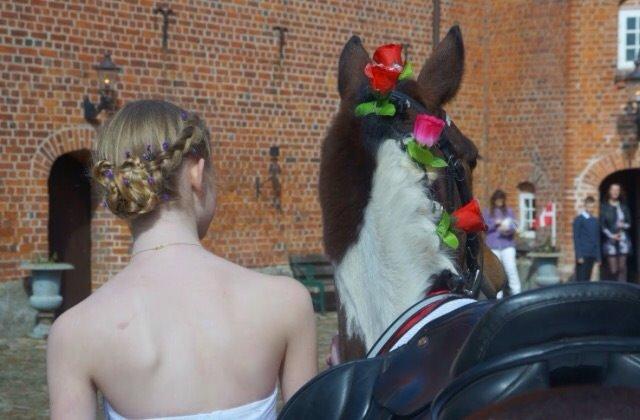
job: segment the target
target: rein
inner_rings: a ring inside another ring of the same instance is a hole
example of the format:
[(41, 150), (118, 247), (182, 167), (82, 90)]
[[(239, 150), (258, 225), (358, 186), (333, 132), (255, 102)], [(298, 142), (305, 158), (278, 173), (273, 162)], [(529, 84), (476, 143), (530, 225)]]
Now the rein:
[[(466, 268), (460, 274), (450, 273), (441, 273), (440, 277), (445, 276), (447, 287), (453, 292), (477, 298), (480, 290), (480, 282), (482, 275), (482, 267), (479, 234), (474, 233), (466, 235), (465, 248), (465, 258)], [(456, 155), (452, 144), (447, 134), (451, 121), (446, 115), (446, 123), (437, 145), (447, 163), (446, 172), (447, 193), (449, 197), (453, 196), (455, 187), (463, 204), (469, 202), (473, 197), (467, 182), (465, 169), (463, 163)], [(389, 100), (395, 105), (398, 114), (406, 113), (411, 108), (422, 114), (429, 114), (423, 105), (406, 94), (393, 90), (389, 96)]]

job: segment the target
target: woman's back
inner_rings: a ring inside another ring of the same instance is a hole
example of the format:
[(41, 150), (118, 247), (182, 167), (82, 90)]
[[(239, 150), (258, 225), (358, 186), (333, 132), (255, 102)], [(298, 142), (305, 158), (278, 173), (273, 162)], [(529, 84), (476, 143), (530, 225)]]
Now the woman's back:
[[(92, 373), (92, 379), (117, 412), (128, 417), (148, 417), (207, 412), (230, 408), (266, 398), (273, 393), (284, 356), (289, 335), (296, 332), (313, 337), (314, 328), (304, 316), (308, 298), (306, 290), (290, 279), (265, 276), (242, 268), (216, 257), (200, 248), (185, 246), (175, 246), (134, 257), (131, 265), (88, 299), (65, 316), (77, 326), (75, 340), (83, 343), (85, 362)], [(314, 353), (315, 349), (307, 348), (308, 353)]]
[[(97, 154), (103, 158), (94, 166), (94, 175), (106, 191), (106, 204), (117, 215), (129, 221), (134, 238), (131, 261), (128, 266), (84, 301), (63, 314), (52, 327), (48, 345), (47, 364), (52, 419), (93, 418), (96, 408), (96, 389), (101, 391), (115, 412), (125, 417), (148, 418), (208, 413), (246, 405), (272, 396), (279, 381), (284, 400), (316, 373), (315, 322), (309, 294), (304, 287), (292, 279), (262, 275), (233, 264), (206, 251), (200, 244), (213, 217), (215, 206), (215, 194), (208, 133), (202, 122), (171, 104), (160, 101), (139, 101), (128, 105), (102, 130)], [(153, 139), (156, 144), (141, 143)]]

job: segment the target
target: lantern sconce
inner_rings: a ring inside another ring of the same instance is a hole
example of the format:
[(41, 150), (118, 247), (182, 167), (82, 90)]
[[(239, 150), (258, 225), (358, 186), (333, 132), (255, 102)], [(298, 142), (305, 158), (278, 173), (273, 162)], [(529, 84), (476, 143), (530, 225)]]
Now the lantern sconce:
[(98, 125), (97, 117), (103, 110), (109, 113), (114, 113), (117, 109), (117, 93), (115, 88), (121, 68), (112, 61), (110, 53), (105, 53), (101, 62), (94, 67), (98, 74), (100, 85), (99, 93), (100, 97), (98, 104), (94, 105), (87, 96), (84, 97), (83, 104), (84, 116), (85, 120), (91, 124)]

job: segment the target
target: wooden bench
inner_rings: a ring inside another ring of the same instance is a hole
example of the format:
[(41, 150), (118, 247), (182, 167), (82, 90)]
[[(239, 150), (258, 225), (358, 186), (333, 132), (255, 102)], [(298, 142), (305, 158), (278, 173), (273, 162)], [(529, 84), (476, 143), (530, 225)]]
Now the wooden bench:
[(318, 254), (309, 254), (307, 255), (289, 255), (289, 262), (293, 276), (308, 288), (307, 289), (311, 292), (314, 308), (324, 314), (327, 309), (327, 295), (335, 296), (334, 273), (334, 268), (332, 264), (324, 255)]

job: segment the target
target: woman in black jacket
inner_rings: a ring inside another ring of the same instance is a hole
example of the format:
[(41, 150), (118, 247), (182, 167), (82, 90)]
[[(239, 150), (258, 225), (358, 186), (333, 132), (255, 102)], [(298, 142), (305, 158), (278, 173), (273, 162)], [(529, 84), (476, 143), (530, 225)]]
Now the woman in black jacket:
[(610, 185), (607, 194), (606, 201), (602, 204), (600, 214), (600, 224), (604, 235), (603, 250), (611, 277), (606, 280), (611, 280), (626, 281), (627, 275), (627, 268), (626, 259), (631, 250), (631, 242), (628, 232), (631, 220), (629, 208), (621, 200), (621, 189), (620, 185), (615, 183)]

